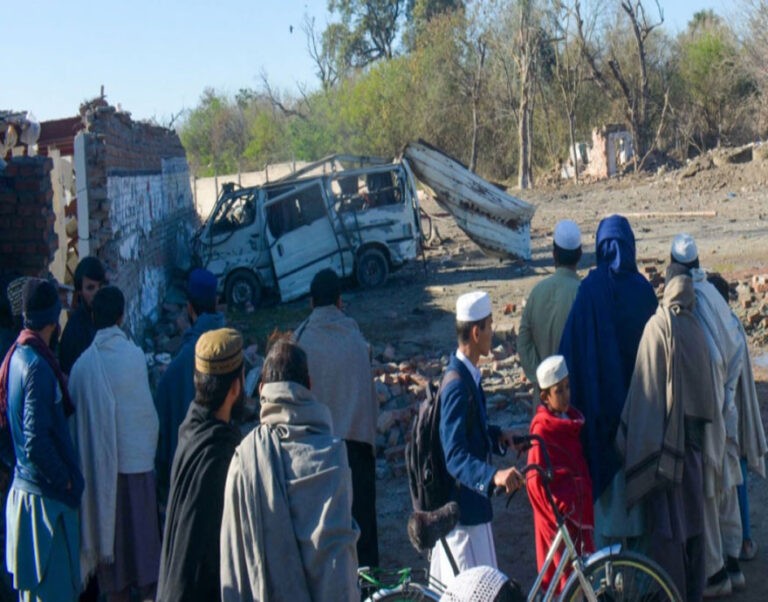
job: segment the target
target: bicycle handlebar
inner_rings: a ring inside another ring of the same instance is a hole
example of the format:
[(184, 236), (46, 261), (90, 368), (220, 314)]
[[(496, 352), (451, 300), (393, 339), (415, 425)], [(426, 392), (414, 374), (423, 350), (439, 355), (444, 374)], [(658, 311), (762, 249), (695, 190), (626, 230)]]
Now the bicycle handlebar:
[(520, 471), (524, 474), (532, 470), (536, 470), (544, 479), (547, 483), (552, 480), (554, 472), (550, 457), (544, 440), (538, 435), (532, 434), (526, 435), (517, 435), (513, 436), (513, 443), (517, 446), (521, 446), (521, 451), (529, 449), (534, 442), (538, 443), (540, 449), (544, 460), (545, 468), (538, 465), (527, 465)]
[[(537, 472), (541, 477), (544, 490), (548, 501), (552, 508), (558, 524), (565, 520), (553, 498), (550, 487), (550, 483), (553, 478), (554, 472), (553, 468), (546, 444), (542, 438), (538, 435), (532, 434), (526, 435), (517, 435), (513, 436), (513, 442), (515, 446), (520, 446), (520, 451), (524, 451), (530, 448), (534, 442), (539, 446), (545, 466), (543, 467), (537, 464), (527, 464), (520, 470), (523, 476), (532, 471)], [(508, 498), (507, 505), (514, 494), (514, 491)]]

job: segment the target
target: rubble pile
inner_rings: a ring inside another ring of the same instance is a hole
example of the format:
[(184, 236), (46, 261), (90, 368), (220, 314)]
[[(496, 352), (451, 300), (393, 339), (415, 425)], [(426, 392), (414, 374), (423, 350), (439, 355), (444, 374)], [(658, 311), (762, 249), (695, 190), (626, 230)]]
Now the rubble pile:
[[(762, 347), (768, 344), (768, 273), (753, 275), (744, 280), (729, 281), (730, 299), (730, 306), (741, 322), (747, 335), (750, 347)], [(638, 262), (644, 264), (640, 271), (649, 280), (659, 298), (663, 295), (665, 279), (658, 267), (664, 264), (664, 260), (656, 259), (643, 259)]]
[[(377, 477), (405, 476), (405, 446), (409, 438), (411, 423), (418, 410), (419, 403), (425, 399), (427, 386), (431, 380), (436, 386), (449, 360), (449, 351), (430, 357), (422, 355), (397, 361), (395, 348), (388, 344), (374, 362), (374, 388), (379, 407), (376, 444), (377, 452)], [(480, 364), (489, 420), (505, 428), (518, 427), (525, 430), (530, 419), (532, 399), (530, 385), (525, 378), (514, 348), (514, 332), (496, 329), (496, 344), (490, 357), (481, 359)]]
[[(732, 306), (739, 317), (749, 338), (750, 346), (761, 347), (768, 344), (768, 274), (755, 274), (750, 279), (730, 283)], [(733, 304), (735, 300), (739, 301)]]

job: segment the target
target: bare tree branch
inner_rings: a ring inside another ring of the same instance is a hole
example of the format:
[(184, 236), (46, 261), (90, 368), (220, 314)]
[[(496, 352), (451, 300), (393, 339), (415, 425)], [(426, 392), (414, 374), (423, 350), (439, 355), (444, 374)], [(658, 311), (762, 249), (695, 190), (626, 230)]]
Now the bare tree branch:
[(643, 157), (638, 165), (637, 169), (642, 170), (647, 159), (651, 154), (651, 153), (658, 148), (662, 132), (665, 125), (665, 120), (668, 108), (669, 108), (669, 89), (666, 89), (664, 97), (664, 103), (659, 123), (653, 142), (648, 151)]
[(299, 111), (286, 107), (277, 95), (273, 90), (270, 84), (266, 73), (263, 70), (260, 75), (265, 96), (273, 106), (280, 110), (285, 116), (297, 117), (305, 121), (309, 120), (307, 116)]

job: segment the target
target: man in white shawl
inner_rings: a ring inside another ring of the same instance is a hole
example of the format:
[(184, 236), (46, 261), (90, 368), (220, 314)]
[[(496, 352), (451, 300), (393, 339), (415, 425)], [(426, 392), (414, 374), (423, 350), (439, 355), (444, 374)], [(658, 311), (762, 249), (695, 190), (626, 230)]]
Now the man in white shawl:
[(158, 576), (160, 545), (154, 471), (154, 462), (158, 431), (158, 420), (149, 386), (144, 354), (127, 336), (121, 328), (125, 302), (122, 292), (112, 285), (99, 290), (93, 301), (94, 321), (97, 331), (92, 343), (74, 364), (69, 381), (69, 389), (75, 406), (74, 425), (76, 446), (85, 482), (81, 511), (80, 536), (80, 559), (83, 584), (91, 574), (97, 574), (101, 593), (107, 594), (109, 600), (128, 600), (131, 587), (139, 588), (143, 600), (151, 596)]
[(330, 414), (327, 407), (316, 400), (310, 391), (306, 354), (299, 346), (283, 338), (274, 342), (265, 360), (260, 388), (262, 424), (247, 435), (235, 452), (226, 481), (220, 543), (221, 573), (221, 595), (224, 602), (241, 601), (278, 602), (349, 601), (358, 599), (356, 542), (358, 534), (351, 516), (351, 479), (344, 442), (332, 434)]
[(742, 546), (742, 528), (738, 502), (737, 487), (742, 481), (740, 458), (745, 457), (750, 468), (764, 477), (766, 445), (745, 334), (738, 319), (717, 290), (706, 278), (706, 272), (700, 268), (697, 246), (693, 238), (686, 234), (679, 234), (672, 242), (671, 261), (689, 269), (694, 285), (696, 300), (694, 312), (703, 328), (712, 360), (711, 369), (717, 403), (714, 419), (704, 430), (704, 503), (705, 553), (707, 581), (706, 597), (720, 596), (745, 587), (745, 579), (738, 562)]
[(294, 332), (294, 340), (306, 351), (313, 395), (330, 409), (334, 434), (344, 440), (352, 477), (353, 497), (352, 514), (360, 529), (357, 551), (360, 566), (378, 567), (379, 563), (376, 508), (375, 443), (378, 412), (378, 403), (374, 391), (370, 348), (359, 329), (357, 322), (342, 311), (340, 278), (333, 269), (323, 269), (314, 276), (310, 288), (312, 313)]

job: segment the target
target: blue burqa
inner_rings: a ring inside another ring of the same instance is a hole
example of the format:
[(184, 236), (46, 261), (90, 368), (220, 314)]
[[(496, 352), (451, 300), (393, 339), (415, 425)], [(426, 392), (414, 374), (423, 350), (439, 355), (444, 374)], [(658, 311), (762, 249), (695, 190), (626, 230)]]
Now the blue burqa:
[(633, 370), (637, 351), (645, 324), (655, 312), (658, 303), (651, 285), (637, 270), (634, 235), (628, 221), (623, 216), (613, 215), (601, 220), (596, 237), (597, 265), (582, 282), (570, 312), (560, 343), (560, 353), (565, 357), (570, 375), (571, 403), (584, 414), (586, 422), (582, 432), (583, 444), (593, 484), (593, 496), (596, 501), (611, 482), (622, 463), (614, 443)]

